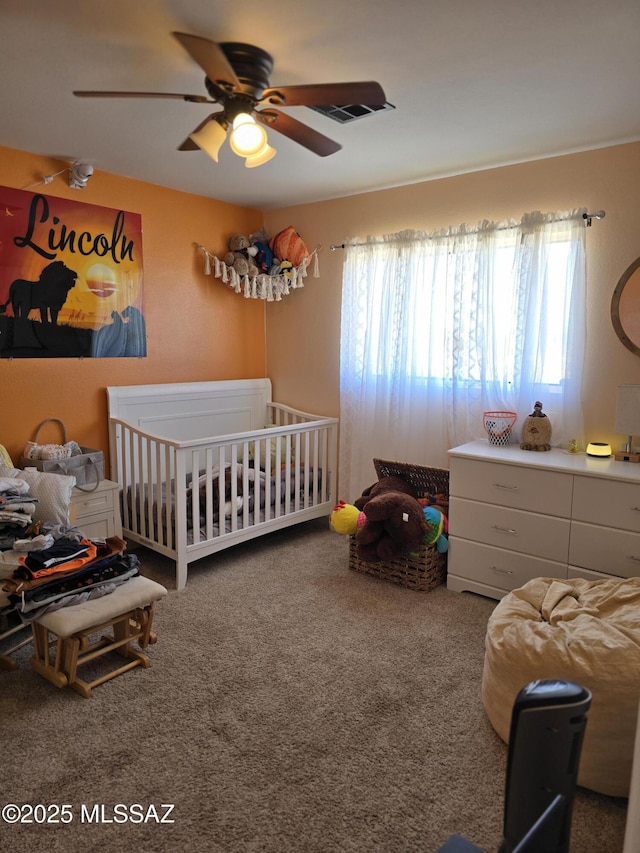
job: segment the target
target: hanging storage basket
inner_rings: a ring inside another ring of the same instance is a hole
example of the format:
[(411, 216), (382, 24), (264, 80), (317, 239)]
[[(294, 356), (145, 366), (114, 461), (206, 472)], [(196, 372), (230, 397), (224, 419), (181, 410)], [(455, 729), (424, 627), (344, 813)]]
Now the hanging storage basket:
[(483, 424), (488, 436), (489, 443), (496, 446), (506, 446), (510, 444), (512, 428), (516, 421), (517, 417), (516, 413), (508, 411), (489, 411), (483, 413)]

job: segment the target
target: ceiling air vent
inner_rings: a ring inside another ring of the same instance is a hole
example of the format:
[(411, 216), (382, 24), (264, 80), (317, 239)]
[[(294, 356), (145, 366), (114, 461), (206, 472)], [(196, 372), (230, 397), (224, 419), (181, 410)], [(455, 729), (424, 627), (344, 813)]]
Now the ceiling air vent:
[(380, 111), (396, 109), (393, 105), (385, 102), (384, 104), (378, 105), (354, 105), (338, 106), (334, 105), (320, 106), (311, 106), (309, 108), (343, 124), (368, 116)]

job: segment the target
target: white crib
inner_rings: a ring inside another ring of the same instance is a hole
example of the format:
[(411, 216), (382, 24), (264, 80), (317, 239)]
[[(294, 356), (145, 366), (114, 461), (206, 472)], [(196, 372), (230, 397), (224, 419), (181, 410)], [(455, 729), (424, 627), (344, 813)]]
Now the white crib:
[(270, 379), (220, 381), (107, 387), (111, 478), (119, 483), (124, 537), (172, 558), (176, 563), (176, 588), (181, 589), (186, 585), (188, 564), (225, 548), (274, 530), (330, 514), (335, 502), (338, 419), (306, 413), (272, 401)]

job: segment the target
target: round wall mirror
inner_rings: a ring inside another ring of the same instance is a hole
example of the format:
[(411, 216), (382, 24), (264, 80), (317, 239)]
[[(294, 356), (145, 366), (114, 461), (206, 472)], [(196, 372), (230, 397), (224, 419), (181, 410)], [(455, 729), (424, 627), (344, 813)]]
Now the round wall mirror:
[(640, 256), (624, 272), (614, 290), (611, 305), (611, 317), (614, 328), (620, 340), (628, 349), (640, 356)]

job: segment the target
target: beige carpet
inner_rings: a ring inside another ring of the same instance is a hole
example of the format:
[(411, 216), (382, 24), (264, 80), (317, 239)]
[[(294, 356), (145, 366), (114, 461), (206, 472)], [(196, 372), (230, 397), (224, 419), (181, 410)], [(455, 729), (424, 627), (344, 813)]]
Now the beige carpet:
[[(506, 749), (484, 716), (480, 696), (485, 625), (495, 603), (481, 597), (439, 589), (421, 594), (347, 570), (347, 539), (333, 534), (324, 520), (277, 533), (198, 563), (190, 569), (186, 590), (174, 592), (171, 562), (140, 549), (143, 571), (173, 590), (159, 605), (155, 623), (159, 639), (150, 649), (151, 669), (139, 668), (97, 688), (91, 700), (52, 686), (28, 667), (29, 647), (19, 653), (20, 670), (0, 675), (0, 729), (3, 744), (2, 795), (4, 802), (71, 806), (63, 814), (69, 823), (0, 826), (0, 850), (15, 853), (119, 853), (123, 851), (243, 853), (432, 853), (451, 833), (460, 832), (491, 852), (500, 842)], [(575, 803), (571, 853), (621, 853), (627, 802), (580, 790)]]

